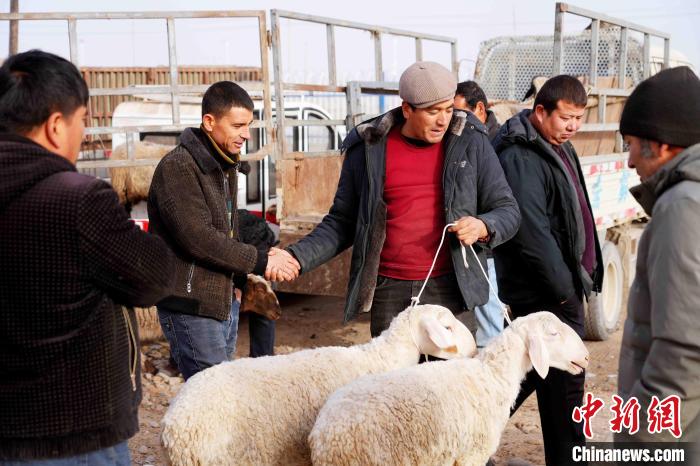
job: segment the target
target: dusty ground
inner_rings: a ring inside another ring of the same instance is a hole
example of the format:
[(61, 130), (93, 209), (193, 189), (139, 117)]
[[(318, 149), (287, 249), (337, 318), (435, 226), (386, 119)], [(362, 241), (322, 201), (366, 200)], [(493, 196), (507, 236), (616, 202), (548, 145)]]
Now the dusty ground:
[[(369, 323), (366, 315), (345, 326), (341, 325), (343, 300), (338, 298), (283, 295), (280, 300), (284, 311), (277, 325), (276, 349), (278, 353), (285, 353), (302, 348), (332, 345), (348, 345), (365, 342), (369, 339)], [(146, 356), (143, 382), (144, 400), (140, 409), (140, 420), (141, 430), (130, 442), (133, 463), (141, 465), (163, 465), (164, 461), (160, 451), (158, 436), (160, 420), (168, 407), (169, 401), (177, 392), (182, 383), (181, 377), (168, 377), (167, 362), (168, 349), (166, 342), (144, 345), (143, 351)], [(604, 441), (610, 438), (607, 424), (609, 417), (608, 407), (617, 383), (616, 376), (621, 333), (619, 329), (607, 342), (587, 342), (591, 355), (591, 364), (588, 371), (586, 389), (606, 402), (606, 407), (595, 417), (593, 430), (596, 441)], [(498, 465), (505, 465), (508, 459), (518, 457), (539, 465), (544, 464), (540, 426), (536, 398), (533, 394), (510, 421), (503, 435), (501, 445), (494, 459)], [(236, 357), (243, 357), (248, 351), (247, 319), (242, 317)]]

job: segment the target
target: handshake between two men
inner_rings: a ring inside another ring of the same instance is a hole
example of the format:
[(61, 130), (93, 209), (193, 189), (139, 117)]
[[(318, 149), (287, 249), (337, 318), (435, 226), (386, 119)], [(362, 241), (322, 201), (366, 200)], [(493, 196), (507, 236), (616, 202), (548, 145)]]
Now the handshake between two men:
[[(264, 276), (267, 280), (275, 282), (291, 281), (297, 278), (299, 275), (301, 267), (297, 259), (287, 251), (279, 248), (272, 247), (268, 253), (268, 262)], [(485, 224), (480, 219), (472, 217), (464, 217), (457, 221), (455, 225), (448, 230), (455, 233), (458, 239), (465, 244), (471, 244), (477, 241), (488, 241), (488, 232)]]
[(287, 251), (272, 246), (268, 253), (268, 263), (265, 272), (264, 278), (270, 281), (276, 282), (291, 281), (297, 278), (299, 275), (301, 267), (299, 263), (295, 257)]

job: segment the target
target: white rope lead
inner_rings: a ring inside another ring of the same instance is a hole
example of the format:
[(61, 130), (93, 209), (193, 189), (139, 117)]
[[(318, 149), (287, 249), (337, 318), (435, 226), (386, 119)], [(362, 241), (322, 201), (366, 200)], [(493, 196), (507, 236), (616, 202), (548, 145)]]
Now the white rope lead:
[[(446, 236), (447, 229), (452, 226), (456, 226), (456, 223), (450, 223), (445, 226), (442, 232), (441, 239), (430, 268), (426, 278), (417, 296), (411, 298), (411, 306), (417, 306), (420, 302), (420, 298), (430, 278)], [(486, 272), (477, 255), (472, 245), (468, 245), (472, 252), (481, 271), (489, 286), (489, 294), (493, 294), (496, 299), (497, 303), (501, 310), (506, 321), (510, 326), (511, 322), (510, 317), (504, 304), (500, 300), (495, 292), (492, 291), (493, 287)], [(460, 243), (463, 261), (465, 268), (469, 268), (466, 257), (466, 249), (463, 243)]]

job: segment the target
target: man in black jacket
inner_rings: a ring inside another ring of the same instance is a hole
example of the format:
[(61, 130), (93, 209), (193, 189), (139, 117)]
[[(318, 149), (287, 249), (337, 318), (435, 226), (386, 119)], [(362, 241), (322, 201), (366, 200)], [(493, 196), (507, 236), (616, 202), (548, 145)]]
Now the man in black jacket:
[[(525, 110), (507, 121), (494, 141), (506, 178), (520, 207), (522, 218), (520, 229), (512, 240), (494, 250), (500, 299), (508, 304), (516, 317), (543, 310), (551, 311), (583, 337), (584, 315), (582, 300), (593, 291), (600, 291), (603, 273), (600, 248), (586, 188), (577, 155), (569, 140), (581, 126), (587, 100), (584, 86), (574, 77), (562, 75), (549, 79), (536, 96), (533, 110)], [(516, 402), (515, 409), (536, 389), (538, 398), (547, 466), (571, 464), (571, 445), (585, 443), (581, 425), (572, 421), (572, 409), (582, 403), (585, 374), (575, 376), (553, 368), (544, 381), (533, 371), (529, 373)]]
[[(353, 245), (353, 251), (345, 312), (346, 321), (363, 312), (371, 311), (371, 333), (374, 337), (387, 328), (393, 317), (408, 306), (420, 290), (424, 280), (432, 270), (420, 302), (443, 305), (457, 314), (485, 303), (489, 295), (488, 285), (475, 258), (467, 247), (465, 268), (459, 242), (473, 246), (485, 268), (484, 248), (497, 246), (515, 235), (519, 222), (519, 212), (483, 126), (471, 113), (461, 111), (453, 112), (453, 100), (457, 83), (453, 74), (436, 62), (417, 62), (404, 71), (399, 82), (399, 94), (403, 100), (402, 106), (356, 127), (342, 144), (345, 157), (335, 198), (330, 211), (309, 235), (288, 248), (299, 261), (305, 273)], [(451, 229), (432, 269), (431, 264), (440, 244), (444, 227), (450, 223), (457, 223)], [(475, 332), (473, 316), (467, 326)]]
[(141, 392), (137, 323), (133, 311), (122, 306), (151, 306), (169, 292), (170, 278), (162, 272), (172, 266), (172, 255), (161, 239), (144, 233), (129, 220), (113, 189), (106, 182), (77, 172), (75, 165), (81, 145), (89, 91), (78, 70), (65, 59), (38, 50), (9, 57), (0, 69), (0, 263), (3, 269), (0, 275), (0, 461), (18, 461), (28, 465), (46, 459), (62, 459), (61, 464), (129, 465), (128, 439), (138, 431), (137, 413)]
[(258, 250), (254, 246), (241, 242), (236, 198), (241, 149), (250, 137), (250, 126), (253, 121), (253, 102), (245, 90), (233, 82), (222, 81), (212, 85), (203, 96), (201, 128), (188, 128), (181, 135), (180, 144), (162, 159), (155, 170), (148, 197), (149, 228), (155, 234), (162, 237), (176, 254), (174, 269), (166, 271), (174, 276), (173, 294), (158, 304), (159, 320), (164, 333), (170, 344), (172, 355), (185, 379), (209, 367), (229, 359), (235, 351), (240, 305), (240, 292), (248, 272), (263, 276), (269, 266), (281, 271), (281, 278), (291, 279), (297, 276), (298, 264), (287, 252), (275, 248)]
[(455, 108), (470, 111), (486, 126), (489, 139), (493, 140), (499, 131), (500, 126), (494, 113), (488, 109), (488, 103), (487, 98), (482, 88), (474, 81), (463, 81), (458, 84), (454, 101)]

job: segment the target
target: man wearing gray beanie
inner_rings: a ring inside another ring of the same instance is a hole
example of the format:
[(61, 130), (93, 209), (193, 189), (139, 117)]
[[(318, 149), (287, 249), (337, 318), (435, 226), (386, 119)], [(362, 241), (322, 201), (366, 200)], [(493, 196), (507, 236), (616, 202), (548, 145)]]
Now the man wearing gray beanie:
[[(467, 251), (465, 267), (459, 244), (473, 245), (482, 264), (486, 266), (485, 249), (494, 247), (511, 238), (519, 227), (520, 213), (488, 138), (486, 129), (473, 114), (452, 109), (457, 83), (453, 73), (435, 62), (417, 62), (407, 68), (399, 80), (399, 94), (403, 101), (401, 107), (362, 123), (352, 130), (343, 143), (342, 150), (345, 156), (337, 191), (330, 211), (313, 231), (288, 249), (298, 260), (303, 274), (324, 263), (350, 246), (354, 245), (345, 310), (345, 322), (363, 312), (371, 311), (371, 333), (374, 337), (387, 328), (394, 317), (411, 304), (411, 298), (417, 296), (426, 277), (430, 278), (420, 299), (422, 303), (443, 305), (456, 314), (486, 303), (489, 297), (489, 287), (474, 256)], [(444, 227), (454, 221), (457, 225), (450, 228), (431, 273), (431, 264), (440, 244)], [(473, 313), (469, 311), (466, 325), (475, 333)]]
[[(621, 117), (620, 130), (629, 149), (629, 166), (636, 169), (642, 182), (630, 190), (650, 218), (639, 243), (635, 278), (631, 288), (619, 362), (619, 393), (625, 402), (633, 397), (640, 403), (639, 430), (634, 436), (624, 429), (615, 438), (616, 442), (690, 442), (697, 450), (700, 440), (700, 249), (697, 243), (700, 231), (700, 80), (687, 66), (662, 71), (639, 84), (627, 101)], [(647, 420), (660, 412), (671, 413), (669, 425), (657, 431)], [(696, 450), (695, 455), (687, 464), (700, 464), (700, 456)]]

